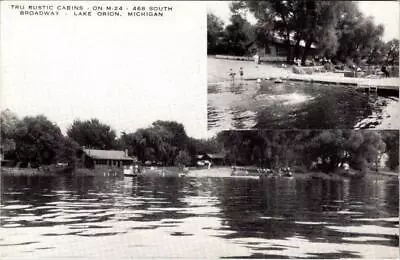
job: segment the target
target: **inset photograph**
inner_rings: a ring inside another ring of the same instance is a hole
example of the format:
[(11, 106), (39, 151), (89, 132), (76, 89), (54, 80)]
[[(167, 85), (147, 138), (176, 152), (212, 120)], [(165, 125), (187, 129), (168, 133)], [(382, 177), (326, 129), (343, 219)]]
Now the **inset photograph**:
[(399, 77), (399, 64), (398, 17), (385, 16), (371, 11), (380, 7), (381, 2), (291, 1), (266, 2), (242, 1), (241, 2), (209, 3), (207, 18), (208, 41), (208, 130), (215, 133), (222, 130), (237, 129), (396, 129), (400, 128)]

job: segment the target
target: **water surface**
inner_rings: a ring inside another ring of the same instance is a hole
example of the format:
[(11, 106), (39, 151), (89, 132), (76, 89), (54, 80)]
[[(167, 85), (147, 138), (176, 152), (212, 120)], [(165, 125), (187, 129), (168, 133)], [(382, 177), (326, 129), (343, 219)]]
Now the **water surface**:
[(380, 125), (382, 121), (390, 117), (391, 112), (384, 109), (394, 103), (396, 108), (400, 108), (397, 96), (392, 93), (386, 93), (370, 94), (357, 90), (352, 86), (334, 85), (305, 82), (295, 82), (287, 81), (280, 83), (276, 83), (272, 80), (264, 81), (260, 84), (254, 81), (238, 80), (232, 82), (208, 83), (208, 127), (210, 131), (216, 131), (234, 129), (249, 129), (253, 128), (264, 129), (354, 129), (375, 128)]
[(29, 176), (10, 177), (2, 176), (1, 181), (2, 203), (0, 237), (0, 259), (26, 259), (83, 258), (93, 259), (188, 258), (371, 258), (399, 258), (398, 224), (398, 178), (383, 177), (339, 182), (294, 178), (290, 179), (282, 178), (268, 180), (220, 178), (152, 178), (96, 177), (47, 177)]

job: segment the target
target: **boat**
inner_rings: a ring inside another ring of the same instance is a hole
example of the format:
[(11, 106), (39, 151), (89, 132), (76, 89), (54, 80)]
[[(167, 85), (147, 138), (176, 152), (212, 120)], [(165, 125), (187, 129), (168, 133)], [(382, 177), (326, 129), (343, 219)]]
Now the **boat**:
[(263, 178), (276, 178), (280, 177), (289, 178), (293, 178), (294, 176), (294, 175), (290, 168), (288, 167), (284, 168), (281, 168), (277, 170), (269, 169), (261, 169), (261, 174), (259, 175), (260, 179)]
[(182, 172), (178, 173), (178, 177), (186, 177), (189, 172), (189, 169), (187, 167), (183, 167)]
[(138, 176), (139, 172), (139, 168), (136, 164), (135, 168), (133, 165), (130, 165), (129, 168), (124, 168), (123, 171), (123, 175), (129, 177), (134, 177)]

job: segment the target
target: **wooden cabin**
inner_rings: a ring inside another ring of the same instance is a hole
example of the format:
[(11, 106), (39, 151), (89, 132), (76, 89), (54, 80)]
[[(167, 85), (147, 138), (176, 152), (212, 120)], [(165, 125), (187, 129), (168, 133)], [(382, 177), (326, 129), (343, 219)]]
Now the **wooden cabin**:
[(107, 150), (87, 149), (83, 149), (80, 158), (80, 163), (83, 168), (94, 169), (100, 169), (115, 170), (119, 169), (123, 170), (124, 166), (128, 166), (137, 163), (137, 158), (128, 156), (127, 150), (123, 151), (117, 150)]
[(202, 153), (201, 153), (196, 156), (198, 162), (199, 161), (203, 161), (203, 162), (207, 161), (211, 162), (211, 165), (217, 165), (222, 166), (220, 165), (225, 165), (225, 155), (221, 154)]

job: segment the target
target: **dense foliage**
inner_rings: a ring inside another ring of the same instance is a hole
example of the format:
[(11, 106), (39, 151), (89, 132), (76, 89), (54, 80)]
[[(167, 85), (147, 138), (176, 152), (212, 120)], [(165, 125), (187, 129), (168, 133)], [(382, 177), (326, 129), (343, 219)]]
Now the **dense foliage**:
[(48, 120), (45, 116), (41, 115), (32, 117), (28, 116), (20, 120), (8, 110), (2, 112), (1, 117), (2, 152), (4, 152), (5, 159), (9, 159), (18, 162), (21, 167), (25, 167), (29, 165), (33, 167), (52, 164), (57, 162), (72, 163), (75, 161), (76, 150), (78, 146), (74, 141), (63, 136), (59, 127)]
[[(383, 25), (376, 25), (372, 17), (364, 17), (359, 10), (356, 2), (347, 1), (285, 0), (272, 0), (268, 1), (236, 1), (231, 4), (231, 10), (232, 14), (231, 23), (224, 27), (220, 19), (212, 14), (208, 14), (208, 54), (224, 54), (243, 55), (247, 50), (247, 46), (252, 42), (257, 42), (264, 46), (270, 44), (277, 38), (282, 39), (287, 49), (287, 62), (291, 62), (295, 59), (300, 58), (304, 64), (310, 52), (311, 46), (316, 46), (320, 57), (327, 57), (336, 62), (349, 63), (387, 64), (391, 65), (398, 64), (399, 45), (397, 38), (386, 43), (381, 40), (384, 30)], [(251, 13), (257, 21), (255, 25), (249, 24), (245, 18), (247, 13)], [(303, 42), (302, 49), (299, 43)]]
[(101, 122), (97, 119), (85, 120), (87, 121), (75, 120), (73, 123), (67, 130), (67, 134), (71, 139), (75, 140), (78, 144), (87, 148), (98, 149), (112, 149), (116, 147), (116, 135), (115, 131), (111, 129), (111, 127)]
[(193, 159), (197, 153), (211, 151), (210, 146), (209, 141), (199, 140), (188, 137), (182, 124), (169, 121), (156, 121), (150, 127), (139, 129), (133, 133), (125, 133), (121, 136), (120, 143), (121, 146), (127, 148), (130, 154), (137, 156), (140, 161), (156, 163), (164, 165), (188, 165), (193, 163)]
[(270, 130), (258, 131), (227, 131), (219, 133), (216, 138), (201, 140), (188, 137), (182, 124), (171, 121), (156, 121), (149, 127), (139, 129), (132, 133), (123, 133), (119, 138), (115, 138), (115, 131), (109, 126), (95, 119), (87, 121), (75, 120), (68, 130), (68, 136), (64, 136), (58, 126), (50, 121), (44, 115), (34, 116), (28, 116), (20, 119), (8, 109), (1, 113), (1, 151), (7, 160), (14, 160), (20, 167), (47, 165), (60, 162), (73, 164), (76, 160), (77, 151), (85, 145), (92, 148), (128, 150), (129, 155), (137, 157), (141, 162), (162, 165), (178, 165), (182, 166), (195, 165), (198, 154), (224, 154), (228, 164), (249, 165), (271, 168), (289, 167), (310, 168), (315, 161), (322, 160), (325, 171), (332, 171), (341, 163), (347, 162), (354, 169), (363, 171), (377, 167), (381, 158), (387, 155), (386, 168), (393, 170), (399, 167), (399, 131), (380, 131), (330, 130), (310, 130), (274, 131)]
[(273, 168), (288, 167), (311, 168), (313, 163), (320, 159), (323, 163), (323, 168), (327, 171), (334, 171), (340, 163), (349, 163), (351, 168), (363, 171), (376, 167), (379, 159), (385, 152), (389, 157), (386, 166), (392, 170), (398, 168), (398, 149), (393, 147), (398, 141), (399, 136), (397, 131), (379, 131), (330, 130), (278, 131), (264, 130), (262, 131), (228, 131), (222, 132), (218, 135), (217, 139), (223, 146), (228, 158), (232, 164), (247, 165), (256, 165), (262, 167)]

